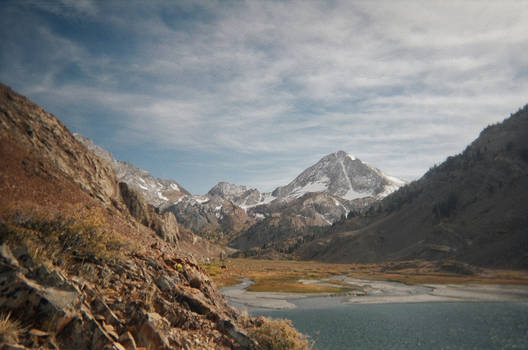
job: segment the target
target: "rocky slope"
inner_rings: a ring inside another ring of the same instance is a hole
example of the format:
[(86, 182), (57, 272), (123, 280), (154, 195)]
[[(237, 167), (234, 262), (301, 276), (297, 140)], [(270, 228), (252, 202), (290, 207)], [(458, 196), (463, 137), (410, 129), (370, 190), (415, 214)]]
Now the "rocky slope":
[(131, 189), (140, 193), (147, 203), (152, 206), (163, 215), (174, 215), (181, 226), (205, 238), (216, 241), (225, 241), (225, 236), (231, 233), (243, 231), (254, 223), (255, 219), (246, 214), (244, 204), (256, 202), (251, 198), (251, 194), (255, 192), (259, 195), (258, 190), (249, 190), (243, 186), (221, 183), (214, 187), (206, 196), (193, 196), (178, 183), (173, 180), (154, 178), (148, 171), (136, 167), (129, 163), (116, 160), (109, 151), (97, 145), (90, 139), (79, 134), (74, 134), (75, 138), (93, 152), (111, 164), (116, 174), (117, 179)]
[(282, 253), (291, 253), (298, 247), (334, 223), (344, 218), (352, 212), (361, 212), (369, 205), (376, 201), (373, 197), (348, 201), (339, 197), (323, 192), (309, 192), (298, 198), (287, 201), (275, 201), (267, 205), (261, 205), (248, 209), (249, 214), (261, 219), (252, 226), (232, 239), (229, 243), (231, 247), (245, 251), (250, 249), (249, 256), (255, 255), (255, 248), (273, 249)]
[(111, 164), (119, 181), (125, 183), (130, 187), (140, 192), (149, 204), (158, 207), (164, 204), (176, 201), (183, 196), (187, 196), (191, 194), (174, 180), (161, 179), (153, 177), (148, 171), (138, 168), (127, 162), (116, 160), (109, 151), (97, 145), (90, 139), (80, 134), (73, 134), (77, 140), (94, 153)]
[(164, 213), (169, 213), (174, 214), (180, 223), (185, 227), (197, 233), (201, 236), (216, 242), (226, 243), (226, 241), (231, 234), (243, 231), (255, 223), (255, 218), (247, 215), (246, 211), (229, 200), (214, 196), (186, 196), (181, 198), (173, 204), (164, 205), (159, 209)]
[(524, 107), (502, 123), (488, 127), (481, 134), (463, 153), (449, 158), (440, 165), (431, 169), (423, 178), (404, 187), (386, 198), (366, 215), (351, 218), (335, 226), (319, 239), (303, 247), (299, 252), (303, 258), (339, 262), (374, 262), (407, 259), (438, 259), (451, 258), (479, 265), (505, 267), (528, 267), (528, 150), (528, 107)]
[(0, 335), (0, 349), (135, 349), (140, 347), (154, 349), (244, 349), (256, 347), (256, 341), (244, 331), (263, 324), (240, 316), (216, 290), (202, 268), (197, 265), (196, 258), (217, 255), (212, 246), (185, 232), (179, 232), (174, 217), (161, 215), (141, 197), (141, 193), (118, 181), (111, 166), (77, 141), (64, 125), (53, 116), (4, 85), (0, 85), (0, 248), (0, 315), (4, 323), (10, 325)]

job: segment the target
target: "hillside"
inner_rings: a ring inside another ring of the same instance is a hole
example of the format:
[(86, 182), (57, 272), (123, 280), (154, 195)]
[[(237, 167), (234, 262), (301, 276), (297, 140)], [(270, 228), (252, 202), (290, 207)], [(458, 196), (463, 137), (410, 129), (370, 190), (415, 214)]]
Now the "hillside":
[(273, 327), (273, 323), (241, 316), (218, 292), (196, 260), (220, 255), (221, 250), (189, 232), (181, 232), (173, 214), (161, 214), (146, 202), (141, 193), (118, 181), (110, 163), (85, 148), (58, 119), (4, 85), (0, 85), (0, 221), (0, 317), (3, 327), (0, 333), (0, 347), (8, 349), (135, 349), (139, 347), (154, 349), (242, 349), (255, 348), (260, 327)]
[(528, 146), (528, 107), (524, 107), (501, 123), (487, 127), (465, 151), (432, 168), (419, 180), (407, 185), (373, 206), (367, 214), (350, 218), (337, 224), (316, 240), (301, 248), (298, 252), (302, 258), (336, 262), (377, 262), (410, 259), (436, 259), (453, 258), (473, 264), (497, 267), (526, 268), (528, 264)]

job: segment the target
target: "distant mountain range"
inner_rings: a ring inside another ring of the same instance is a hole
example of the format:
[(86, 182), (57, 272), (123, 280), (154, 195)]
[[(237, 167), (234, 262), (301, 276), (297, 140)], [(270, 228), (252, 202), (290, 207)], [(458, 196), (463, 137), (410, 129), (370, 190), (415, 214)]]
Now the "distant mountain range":
[[(499, 124), (487, 127), (474, 142), (461, 153), (432, 168), (420, 179), (409, 184), (394, 178), (342, 151), (330, 154), (302, 172), (289, 184), (266, 194), (244, 186), (220, 182), (205, 195), (193, 196), (174, 180), (157, 179), (146, 171), (116, 159), (108, 152), (81, 135), (72, 136), (58, 120), (6, 87), (0, 86), (2, 101), (0, 128), (2, 140), (2, 192), (5, 198), (32, 200), (36, 198), (47, 207), (60, 203), (84, 203), (90, 208), (94, 201), (106, 207), (110, 218), (119, 218), (137, 233), (141, 224), (171, 245), (175, 242), (196, 254), (213, 248), (200, 249), (191, 231), (238, 249), (244, 255), (265, 256), (268, 252), (308, 259), (336, 262), (378, 262), (417, 259), (435, 260), (454, 259), (485, 266), (528, 268), (528, 105)], [(3, 200), (0, 209), (4, 211), (13, 203)], [(207, 247), (207, 240), (202, 240), (201, 246)]]
[[(164, 212), (171, 211), (182, 225), (209, 238), (222, 239), (245, 232), (257, 222), (272, 216), (295, 216), (297, 230), (309, 226), (325, 226), (330, 225), (345, 216), (352, 210), (361, 210), (367, 205), (386, 196), (406, 183), (385, 174), (381, 171), (342, 151), (329, 154), (304, 171), (286, 186), (277, 187), (273, 192), (262, 193), (258, 190), (241, 185), (219, 182), (205, 195), (193, 196), (175, 181), (155, 178), (147, 171), (136, 167), (129, 163), (116, 160), (110, 152), (96, 145), (88, 138), (76, 133), (77, 139), (96, 154), (110, 162), (114, 168), (118, 179), (143, 194), (148, 203), (157, 207)], [(259, 240), (255, 244), (264, 243)], [(235, 241), (234, 246), (239, 247)]]

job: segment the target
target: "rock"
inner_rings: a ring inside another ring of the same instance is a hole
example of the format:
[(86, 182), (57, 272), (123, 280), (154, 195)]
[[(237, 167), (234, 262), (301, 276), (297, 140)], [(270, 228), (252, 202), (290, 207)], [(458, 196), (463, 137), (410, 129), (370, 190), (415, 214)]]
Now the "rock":
[(166, 292), (174, 289), (175, 287), (172, 281), (165, 276), (160, 276), (154, 280), (156, 284), (161, 291)]
[(122, 334), (121, 334), (118, 340), (120, 344), (122, 344), (125, 348), (127, 350), (135, 350), (137, 349), (135, 340), (131, 333), (128, 331)]
[(140, 193), (132, 189), (124, 182), (119, 182), (119, 188), (123, 201), (128, 209), (130, 214), (139, 222), (145, 226), (149, 227), (151, 221), (147, 204), (143, 198)]
[(167, 337), (163, 332), (164, 329), (168, 328), (168, 321), (158, 314), (153, 312), (144, 314), (145, 318), (136, 335), (137, 343), (139, 346), (143, 346), (147, 348), (151, 348), (163, 350), (167, 349), (171, 349)]
[(20, 265), (18, 261), (13, 254), (7, 244), (3, 243), (0, 247), (0, 258), (4, 264), (10, 265), (12, 267), (19, 269)]
[(41, 330), (35, 329), (31, 329), (29, 332), (30, 335), (38, 337), (45, 337), (49, 336), (49, 333)]
[(63, 321), (71, 318), (80, 303), (80, 298), (79, 294), (73, 291), (60, 289), (51, 287), (45, 287), (34, 281), (27, 279), (24, 275), (19, 272), (5, 272), (0, 274), (0, 306), (16, 314), (20, 321), (28, 323), (38, 327), (42, 327), (45, 319), (50, 331), (56, 331)]
[(1, 345), (0, 350), (30, 350), (26, 347), (21, 345), (13, 344), (0, 344)]
[(259, 344), (252, 339), (242, 330), (237, 327), (229, 320), (221, 320), (219, 323), (220, 330), (227, 332), (233, 339), (245, 349), (256, 349)]
[(179, 239), (179, 230), (178, 223), (175, 216), (169, 212), (159, 214), (153, 206), (147, 203), (139, 191), (130, 188), (125, 182), (119, 183), (119, 187), (123, 200), (131, 215), (140, 223), (150, 228), (160, 236), (165, 241), (176, 244)]

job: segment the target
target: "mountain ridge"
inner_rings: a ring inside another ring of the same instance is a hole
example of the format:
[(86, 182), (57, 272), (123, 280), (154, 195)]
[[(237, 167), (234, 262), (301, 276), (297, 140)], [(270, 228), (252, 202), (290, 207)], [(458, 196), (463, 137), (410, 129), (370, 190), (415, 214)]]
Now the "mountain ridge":
[[(403, 184), (403, 181), (388, 176), (378, 169), (367, 164), (343, 151), (328, 154), (316, 163), (302, 172), (286, 186), (278, 186), (274, 192), (261, 192), (257, 189), (221, 181), (214, 186), (204, 195), (192, 195), (174, 180), (166, 180), (153, 178), (148, 171), (138, 168), (129, 163), (116, 160), (111, 153), (80, 134), (74, 136), (89, 148), (111, 163), (119, 180), (143, 194), (148, 203), (156, 207), (162, 212), (172, 212), (181, 225), (209, 239), (224, 241), (231, 236), (237, 236), (247, 230), (258, 221), (285, 211), (287, 216), (292, 216), (288, 221), (297, 229), (300, 222), (293, 217), (297, 215), (306, 216), (300, 221), (305, 225), (325, 226), (331, 225), (351, 211), (361, 211), (367, 205), (381, 198)], [(349, 200), (340, 196), (352, 193), (354, 199)], [(311, 193), (310, 200), (298, 200), (302, 197)]]
[(433, 167), (421, 178), (401, 188), (373, 206), (367, 213), (342, 221), (297, 251), (301, 258), (335, 262), (374, 263), (386, 261), (413, 259), (433, 260), (450, 258), (477, 265), (513, 268), (524, 268), (528, 266), (528, 183), (528, 104), (502, 122), (487, 127), (480, 134), (462, 153), (449, 157), (441, 164)]

